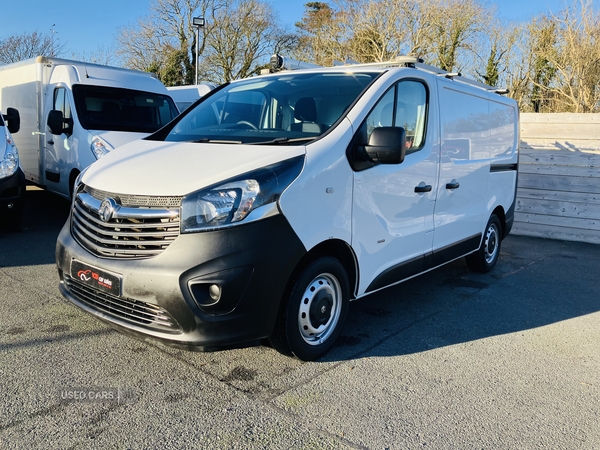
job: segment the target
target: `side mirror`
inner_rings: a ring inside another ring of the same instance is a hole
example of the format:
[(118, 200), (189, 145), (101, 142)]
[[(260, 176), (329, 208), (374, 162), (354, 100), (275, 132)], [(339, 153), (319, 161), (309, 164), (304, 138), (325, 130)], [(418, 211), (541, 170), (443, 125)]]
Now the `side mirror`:
[(18, 110), (14, 108), (7, 108), (7, 113), (3, 116), (7, 123), (7, 127), (10, 133), (13, 134), (18, 132), (20, 128), (20, 115)]
[(383, 164), (398, 164), (403, 162), (406, 154), (406, 138), (405, 129), (401, 127), (378, 127), (373, 130), (368, 143), (364, 148), (370, 158), (376, 163)]
[(53, 110), (49, 112), (48, 117), (47, 124), (52, 134), (57, 135), (63, 134), (63, 133), (68, 135), (72, 134), (73, 128), (73, 122), (72, 118), (64, 119), (62, 111), (57, 110)]

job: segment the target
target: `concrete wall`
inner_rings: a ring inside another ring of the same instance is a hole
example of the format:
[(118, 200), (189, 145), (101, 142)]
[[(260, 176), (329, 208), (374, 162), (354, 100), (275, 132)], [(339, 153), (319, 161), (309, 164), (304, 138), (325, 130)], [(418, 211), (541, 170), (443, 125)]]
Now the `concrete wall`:
[(520, 154), (519, 178), (513, 234), (524, 235), (566, 240), (587, 242), (600, 244), (600, 114), (537, 114), (523, 113), (521, 117)]

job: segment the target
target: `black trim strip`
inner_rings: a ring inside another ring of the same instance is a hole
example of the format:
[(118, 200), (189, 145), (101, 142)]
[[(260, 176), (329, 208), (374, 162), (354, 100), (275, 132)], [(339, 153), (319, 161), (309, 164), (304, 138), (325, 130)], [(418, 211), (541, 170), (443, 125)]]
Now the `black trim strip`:
[(412, 276), (419, 274), (425, 270), (425, 256), (423, 255), (416, 258), (409, 260), (387, 269), (376, 277), (369, 286), (366, 291), (367, 293), (390, 285), (400, 280), (406, 279)]
[(56, 182), (56, 183), (60, 182), (60, 173), (53, 172), (48, 170), (45, 171), (45, 176), (47, 181)]
[(388, 286), (424, 272), (428, 270), (442, 265), (453, 260), (468, 254), (478, 249), (481, 243), (482, 233), (477, 234), (445, 247), (401, 263), (387, 269), (375, 278), (364, 293), (368, 293)]
[(433, 260), (431, 266), (427, 267), (427, 269), (439, 266), (453, 260), (472, 252), (478, 249), (480, 245), (482, 237), (481, 233), (476, 234), (460, 241), (439, 249), (433, 253)]
[(490, 167), (490, 172), (494, 172), (513, 171), (517, 171), (518, 169), (518, 163), (513, 163), (511, 164), (491, 164)]

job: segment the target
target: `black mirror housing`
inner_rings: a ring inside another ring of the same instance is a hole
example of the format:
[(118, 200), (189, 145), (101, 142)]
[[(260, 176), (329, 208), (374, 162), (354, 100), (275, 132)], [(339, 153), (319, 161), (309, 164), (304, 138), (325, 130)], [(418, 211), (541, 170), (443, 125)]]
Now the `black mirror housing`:
[(18, 110), (14, 108), (8, 107), (6, 113), (3, 117), (7, 122), (7, 127), (10, 133), (13, 134), (18, 132), (20, 128), (20, 115)]
[(373, 130), (369, 139), (368, 145), (364, 146), (368, 155), (375, 163), (384, 164), (399, 164), (403, 162), (406, 154), (406, 136), (405, 129), (401, 127), (378, 127)]
[(53, 110), (49, 112), (48, 117), (47, 124), (51, 131), (53, 135), (58, 135), (62, 134), (71, 135), (73, 131), (73, 122), (72, 118), (64, 119), (62, 111), (57, 110)]

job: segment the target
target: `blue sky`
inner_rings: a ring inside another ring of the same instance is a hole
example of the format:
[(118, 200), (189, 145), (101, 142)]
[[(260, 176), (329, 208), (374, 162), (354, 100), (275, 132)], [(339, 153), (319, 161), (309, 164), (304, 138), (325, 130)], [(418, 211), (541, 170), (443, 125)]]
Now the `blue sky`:
[[(147, 14), (151, 0), (104, 0), (96, 1), (82, 0), (78, 1), (66, 0), (0, 0), (0, 15), (2, 22), (0, 29), (0, 39), (16, 34), (29, 33), (35, 31), (45, 33), (54, 28), (56, 38), (64, 47), (64, 57), (72, 54), (93, 53), (100, 47), (107, 48), (113, 44), (117, 28), (135, 23), (136, 19)], [(565, 8), (565, 0), (491, 0), (490, 3), (495, 4), (500, 18), (510, 21), (524, 22), (538, 13), (551, 11), (557, 12)], [(308, 0), (270, 0), (281, 21), (292, 29), (295, 22), (300, 20), (304, 11), (304, 5)], [(568, 0), (569, 5), (573, 0)]]

